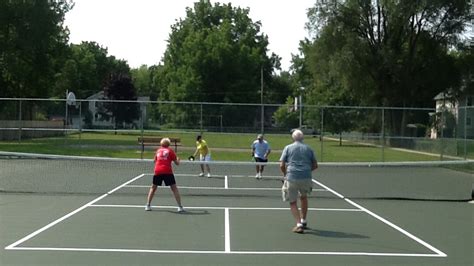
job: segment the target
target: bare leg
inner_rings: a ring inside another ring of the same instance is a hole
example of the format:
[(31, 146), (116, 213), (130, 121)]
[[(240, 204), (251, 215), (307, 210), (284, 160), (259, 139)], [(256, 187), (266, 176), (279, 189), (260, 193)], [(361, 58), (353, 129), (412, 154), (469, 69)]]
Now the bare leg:
[(178, 205), (178, 206), (182, 206), (181, 204), (181, 200), (178, 188), (177, 188), (176, 184), (171, 185), (170, 187), (172, 191), (176, 201)]
[(300, 198), (301, 202), (301, 218), (305, 220), (306, 220), (308, 208), (308, 201), (307, 196), (305, 196)]
[(206, 168), (208, 173), (210, 174), (210, 168), (208, 164), (206, 164)]
[(205, 172), (204, 167), (204, 165), (202, 164), (200, 164), (201, 169), (201, 173), (204, 173)]
[(298, 209), (297, 201), (293, 202), (291, 202), (290, 205), (291, 212), (296, 222), (296, 224), (300, 223), (300, 213)]
[(154, 195), (156, 191), (157, 187), (156, 185), (152, 185), (150, 188), (147, 199), (147, 204), (150, 205)]

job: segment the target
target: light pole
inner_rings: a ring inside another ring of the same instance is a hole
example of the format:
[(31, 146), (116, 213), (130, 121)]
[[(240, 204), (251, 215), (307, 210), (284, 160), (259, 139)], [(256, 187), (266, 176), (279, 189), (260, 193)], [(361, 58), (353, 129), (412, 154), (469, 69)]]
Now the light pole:
[(305, 89), (304, 87), (300, 87), (299, 90), (300, 90), (299, 101), (299, 127), (301, 130), (303, 119), (303, 115), (302, 110), (303, 106), (302, 95)]
[(264, 113), (263, 96), (263, 66), (261, 66), (261, 87), (260, 91), (261, 105), (261, 134), (264, 134)]

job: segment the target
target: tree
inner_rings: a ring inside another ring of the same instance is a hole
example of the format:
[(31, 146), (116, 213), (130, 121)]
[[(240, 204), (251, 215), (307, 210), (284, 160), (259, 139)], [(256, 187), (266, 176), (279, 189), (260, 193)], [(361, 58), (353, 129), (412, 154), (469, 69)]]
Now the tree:
[(289, 98), (288, 96), (285, 105), (280, 107), (273, 115), (273, 117), (275, 121), (277, 127), (282, 128), (288, 129), (289, 128), (294, 128), (298, 127), (298, 124), (299, 114), (294, 108), (294, 99), (290, 96)]
[(138, 103), (130, 102), (128, 101), (136, 101), (137, 99), (136, 91), (129, 74), (117, 72), (110, 75), (104, 88), (104, 95), (105, 99), (110, 100), (127, 101), (125, 102), (105, 102), (103, 105), (105, 110), (100, 114), (105, 117), (112, 117), (115, 123), (115, 128), (125, 128), (128, 124), (136, 127), (139, 126), (132, 123), (140, 117), (140, 109)]
[(0, 87), (0, 97), (49, 97), (55, 74), (64, 61), (67, 52), (68, 30), (63, 25), (65, 15), (73, 6), (70, 1), (0, 1)]
[[(321, 101), (331, 104), (336, 100), (341, 100), (354, 105), (371, 105), (413, 107), (433, 107), (432, 98), (438, 93), (456, 85), (459, 79), (455, 66), (455, 60), (449, 53), (450, 46), (457, 43), (459, 34), (463, 31), (465, 22), (470, 18), (468, 1), (462, 0), (405, 1), (385, 0), (362, 1), (356, 0), (318, 1), (310, 13), (309, 28), (314, 30), (315, 39), (310, 48), (305, 50), (305, 60), (314, 80), (312, 86)], [(398, 117), (392, 119), (392, 131), (402, 133), (407, 122), (405, 113)]]
[[(172, 28), (167, 49), (164, 56), (164, 67), (161, 78), (166, 85), (160, 96), (160, 100), (222, 102), (230, 103), (237, 102), (260, 102), (260, 79), (261, 69), (263, 69), (264, 84), (268, 84), (272, 76), (273, 69), (279, 67), (279, 59), (275, 54), (267, 58), (268, 37), (260, 32), (261, 23), (252, 21), (249, 17), (249, 9), (235, 8), (230, 4), (212, 4), (206, 0), (202, 0), (194, 4), (194, 9), (186, 8), (186, 18), (179, 20)], [(237, 119), (228, 119), (235, 116), (235, 109), (224, 108), (227, 112), (224, 116), (231, 123), (240, 121)], [(250, 113), (246, 115), (240, 114), (247, 118), (258, 116)]]
[(166, 86), (163, 81), (162, 77), (163, 67), (162, 65), (154, 65), (149, 67), (145, 65), (143, 65), (138, 68), (131, 70), (132, 79), (134, 85), (137, 90), (138, 95), (143, 96), (149, 96), (151, 100), (155, 100), (159, 97), (160, 93)]

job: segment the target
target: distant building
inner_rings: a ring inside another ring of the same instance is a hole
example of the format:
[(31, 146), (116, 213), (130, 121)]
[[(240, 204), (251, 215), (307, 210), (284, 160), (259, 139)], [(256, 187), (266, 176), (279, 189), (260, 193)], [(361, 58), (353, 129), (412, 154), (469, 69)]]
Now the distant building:
[(454, 99), (446, 93), (440, 93), (433, 98), (436, 102), (436, 112), (433, 116), (435, 120), (434, 126), (431, 129), (431, 138), (447, 137), (448, 138), (464, 138), (465, 136), (470, 139), (474, 139), (474, 95), (469, 95), (459, 100)]

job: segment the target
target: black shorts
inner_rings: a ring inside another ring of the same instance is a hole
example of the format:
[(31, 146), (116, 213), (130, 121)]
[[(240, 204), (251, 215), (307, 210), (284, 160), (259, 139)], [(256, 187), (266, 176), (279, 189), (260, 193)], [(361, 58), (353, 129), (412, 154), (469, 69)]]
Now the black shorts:
[(170, 186), (176, 184), (174, 174), (160, 174), (158, 175), (154, 175), (153, 178), (153, 185), (160, 186), (161, 187), (163, 180), (166, 186)]
[(264, 159), (257, 157), (255, 157), (255, 161), (258, 162), (268, 162), (268, 159)]

